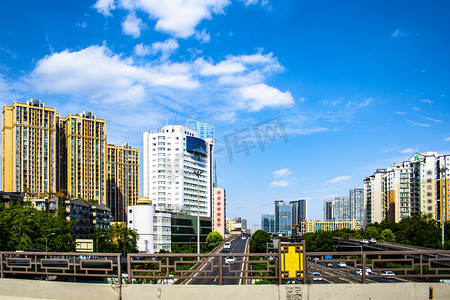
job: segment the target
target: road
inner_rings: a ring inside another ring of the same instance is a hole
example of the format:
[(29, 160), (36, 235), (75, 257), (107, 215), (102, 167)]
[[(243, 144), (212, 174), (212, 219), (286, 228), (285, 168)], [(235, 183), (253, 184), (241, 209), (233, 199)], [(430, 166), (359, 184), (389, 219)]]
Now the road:
[[(328, 284), (351, 283), (361, 283), (361, 279), (356, 277), (352, 278), (345, 278), (344, 276), (352, 275), (356, 275), (355, 271), (348, 271), (352, 268), (347, 267), (343, 268), (338, 267), (336, 262), (332, 267), (327, 267), (325, 263), (321, 262), (317, 263), (317, 266), (314, 265), (314, 262), (310, 262), (308, 265), (309, 276), (314, 272), (320, 272), (324, 276), (338, 276), (331, 278), (323, 278), (323, 280), (314, 281), (311, 279), (310, 281), (315, 284)], [(406, 280), (398, 278), (386, 278), (376, 277), (370, 274), (366, 276), (367, 283), (393, 283), (406, 282)]]
[[(219, 258), (215, 257), (208, 258), (208, 263), (205, 263), (199, 267), (199, 272), (193, 274), (193, 278), (188, 280), (185, 284), (194, 285), (209, 285), (213, 284), (218, 285), (219, 283)], [(242, 284), (240, 277), (241, 277), (241, 271), (244, 266), (242, 262), (243, 257), (235, 257), (237, 261), (233, 264), (225, 264), (223, 261), (222, 272), (223, 280), (222, 285), (238, 285)], [(230, 241), (231, 245), (231, 249), (220, 249), (220, 253), (229, 250), (230, 254), (234, 253), (238, 253), (240, 254), (245, 253), (246, 243), (249, 239), (242, 239), (238, 238)], [(196, 277), (207, 276), (214, 276), (214, 279), (210, 278), (198, 278)], [(209, 268), (210, 272), (206, 272), (203, 270), (208, 270)]]

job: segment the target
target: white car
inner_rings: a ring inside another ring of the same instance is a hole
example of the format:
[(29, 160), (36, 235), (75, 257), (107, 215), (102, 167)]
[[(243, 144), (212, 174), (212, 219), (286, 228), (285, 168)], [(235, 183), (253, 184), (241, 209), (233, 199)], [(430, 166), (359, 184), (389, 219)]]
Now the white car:
[(226, 258), (225, 256), (225, 264), (234, 264), (235, 262), (235, 257), (231, 256), (227, 256)]
[(226, 249), (230, 249), (231, 247), (231, 243), (229, 242), (225, 242), (223, 248)]
[(334, 267), (334, 264), (330, 262), (328, 262), (327, 265), (327, 267)]
[(386, 278), (395, 278), (395, 273), (392, 271), (383, 271), (379, 274), (382, 276)]
[[(360, 269), (355, 272), (357, 276), (358, 275), (362, 275), (362, 269)], [(370, 275), (370, 271), (369, 273), (366, 269), (366, 273), (365, 271), (366, 275)]]
[(339, 262), (338, 266), (341, 268), (343, 268), (347, 267), (347, 264), (344, 262)]
[(369, 244), (369, 241), (366, 239), (362, 239), (360, 242), (360, 243), (365, 244)]
[(369, 267), (364, 268), (366, 269), (366, 272), (371, 273), (372, 273), (372, 269)]
[(369, 243), (374, 244), (378, 243), (376, 242), (378, 241), (374, 238), (371, 238), (369, 241)]
[(322, 276), (320, 272), (312, 272), (313, 280), (314, 281), (321, 281), (323, 280)]

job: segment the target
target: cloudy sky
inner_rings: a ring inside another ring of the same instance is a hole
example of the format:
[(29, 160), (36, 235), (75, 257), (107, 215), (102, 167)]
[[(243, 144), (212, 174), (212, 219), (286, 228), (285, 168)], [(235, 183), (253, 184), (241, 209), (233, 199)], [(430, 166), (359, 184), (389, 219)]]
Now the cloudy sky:
[(322, 201), (338, 195), (348, 195), (348, 189), (362, 186), (362, 180), (379, 168), (391, 166), (394, 162), (408, 159), (414, 152), (433, 151), (450, 154), (450, 54), (450, 1), (216, 0), (126, 0), (32, 1), (4, 1), (0, 13), (0, 102), (1, 106), (36, 98), (42, 100), (46, 106), (56, 107), (62, 116), (88, 111), (107, 120), (108, 142), (115, 144), (129, 143), (142, 149), (142, 133), (166, 124), (193, 118), (215, 125), (218, 145), (217, 168), (219, 184), (227, 190), (228, 217), (240, 216), (249, 220), (249, 225), (258, 224), (262, 213), (273, 213), (275, 200), (291, 201), (301, 197), (308, 199), (308, 218), (322, 219)]

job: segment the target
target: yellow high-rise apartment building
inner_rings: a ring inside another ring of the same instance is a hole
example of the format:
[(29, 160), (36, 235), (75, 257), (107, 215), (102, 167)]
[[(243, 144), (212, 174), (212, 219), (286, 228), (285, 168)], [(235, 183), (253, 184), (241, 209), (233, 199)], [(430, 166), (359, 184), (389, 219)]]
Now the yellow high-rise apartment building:
[(127, 206), (135, 206), (139, 197), (139, 149), (132, 147), (126, 143), (123, 146), (107, 145), (107, 156), (106, 160), (107, 176), (106, 190), (107, 194), (107, 201), (106, 205), (111, 208), (113, 215), (113, 220), (116, 222), (126, 222), (126, 210)]
[[(127, 205), (135, 205), (139, 195), (139, 150), (127, 145), (120, 147), (106, 144), (106, 120), (98, 119), (90, 112), (84, 112), (79, 115), (71, 115), (61, 119), (55, 108), (46, 107), (40, 100), (32, 99), (26, 103), (17, 103), (3, 108), (2, 179), (2, 187), (4, 192), (25, 192), (42, 195), (49, 192), (57, 192), (66, 189), (71, 197), (80, 197), (86, 200), (94, 200), (99, 204), (115, 205), (111, 209), (116, 221), (120, 220), (124, 221), (124, 213)], [(114, 185), (114, 196), (108, 189)], [(114, 174), (110, 173), (114, 168)]]
[(81, 197), (87, 200), (95, 200), (101, 204), (106, 204), (106, 179), (105, 168), (106, 164), (105, 160), (106, 156), (106, 121), (103, 119), (98, 119), (90, 112), (84, 112), (80, 115), (70, 115), (61, 120), (61, 124), (64, 128), (65, 138), (65, 146), (64, 153), (66, 157), (67, 171), (67, 189), (70, 195), (77, 197)]
[(45, 107), (39, 100), (32, 99), (26, 103), (20, 103), (14, 102), (13, 106), (5, 106), (3, 109), (2, 144), (2, 158), (3, 162), (2, 169), (2, 185), (3, 191), (10, 192), (19, 192), (44, 193), (51, 191), (55, 191), (59, 189), (56, 175), (58, 171), (56, 162), (57, 158), (57, 132), (59, 124), (59, 115), (54, 108)]

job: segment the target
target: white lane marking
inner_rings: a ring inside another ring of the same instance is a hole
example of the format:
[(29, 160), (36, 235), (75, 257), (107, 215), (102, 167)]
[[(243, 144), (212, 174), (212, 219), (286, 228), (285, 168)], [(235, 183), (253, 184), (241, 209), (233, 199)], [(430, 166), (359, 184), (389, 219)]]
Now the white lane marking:
[[(188, 280), (188, 282), (184, 285), (188, 285), (194, 278), (195, 277), (200, 273), (198, 272), (196, 272), (192, 277), (192, 278)], [(206, 266), (208, 264), (206, 263), (207, 262), (203, 263), (203, 265), (200, 269), (201, 272)], [(214, 257), (208, 257), (210, 258), (206, 261), (211, 261)], [(219, 258), (220, 260), (220, 257)]]

